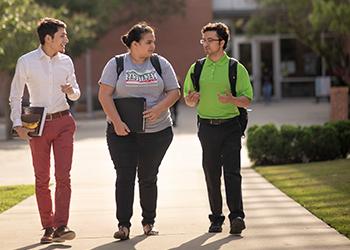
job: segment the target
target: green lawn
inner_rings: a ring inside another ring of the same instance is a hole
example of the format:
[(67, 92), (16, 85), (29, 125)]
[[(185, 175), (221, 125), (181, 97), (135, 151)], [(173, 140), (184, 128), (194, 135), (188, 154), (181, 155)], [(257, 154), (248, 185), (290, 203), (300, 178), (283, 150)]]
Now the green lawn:
[(317, 162), (306, 164), (298, 164), (274, 166), (262, 167), (256, 167), (255, 170), (263, 176), (282, 191), (299, 203), (311, 212), (316, 216), (324, 221), (339, 232), (350, 238), (350, 160), (335, 160), (337, 161)]
[(17, 204), (26, 198), (34, 194), (35, 190), (33, 185), (19, 185), (15, 186), (0, 186), (0, 213), (1, 213), (6, 210)]

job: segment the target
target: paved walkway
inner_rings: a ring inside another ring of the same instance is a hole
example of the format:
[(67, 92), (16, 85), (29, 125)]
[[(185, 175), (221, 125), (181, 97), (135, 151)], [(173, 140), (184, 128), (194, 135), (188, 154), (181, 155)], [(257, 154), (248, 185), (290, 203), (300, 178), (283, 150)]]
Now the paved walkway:
[[(112, 236), (116, 228), (114, 196), (114, 171), (107, 149), (104, 136), (105, 122), (101, 119), (79, 119), (72, 175), (73, 192), (72, 197), (70, 226), (78, 233), (75, 240), (61, 244), (41, 245), (37, 243), (41, 235), (39, 218), (34, 197), (30, 197), (13, 208), (0, 215), (0, 249), (15, 249), (19, 250), (40, 249), (82, 249), (107, 250), (111, 249), (164, 250), (169, 249), (173, 250), (252, 249), (278, 250), (283, 249), (350, 249), (350, 240), (335, 231), (274, 187), (249, 167), (250, 163), (244, 146), (242, 153), (243, 192), (247, 227), (241, 237), (228, 235), (229, 225), (225, 224), (223, 232), (218, 234), (207, 234), (208, 225), (207, 215), (209, 210), (203, 173), (201, 167), (201, 148), (195, 134), (196, 129), (193, 110), (180, 106), (179, 126), (174, 130), (176, 135), (160, 169), (158, 185), (159, 189), (157, 227), (161, 231), (158, 237), (146, 237), (142, 235), (141, 220), (137, 189), (135, 194), (134, 215), (132, 221), (131, 240), (123, 242), (115, 241)], [(294, 100), (275, 103), (268, 106), (261, 104), (254, 104), (250, 116), (250, 124), (260, 124), (270, 122), (279, 124), (288, 123), (304, 125), (324, 123), (329, 117), (329, 103), (316, 104), (311, 100)], [(19, 141), (6, 142), (0, 141), (0, 185), (27, 183), (33, 183), (32, 170), (28, 146)], [(228, 214), (225, 204), (224, 214)]]

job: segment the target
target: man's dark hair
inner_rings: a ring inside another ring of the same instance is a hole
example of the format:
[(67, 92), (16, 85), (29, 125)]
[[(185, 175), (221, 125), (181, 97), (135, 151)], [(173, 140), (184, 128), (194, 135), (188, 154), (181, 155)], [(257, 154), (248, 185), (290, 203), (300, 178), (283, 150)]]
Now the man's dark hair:
[(59, 28), (66, 28), (66, 24), (62, 21), (57, 19), (46, 17), (42, 19), (41, 19), (38, 25), (37, 30), (37, 31), (39, 38), (41, 44), (44, 45), (46, 35), (50, 35), (53, 39), (55, 33), (57, 32)]
[(126, 47), (129, 48), (130, 48), (133, 41), (139, 42), (142, 38), (144, 33), (154, 33), (154, 29), (145, 22), (141, 22), (136, 24), (128, 31), (128, 32), (121, 37), (121, 40)]
[(223, 49), (226, 49), (228, 41), (229, 41), (230, 37), (230, 33), (229, 29), (227, 25), (221, 22), (218, 22), (214, 23), (209, 23), (202, 28), (201, 33), (203, 34), (208, 31), (216, 31), (217, 35), (220, 40), (224, 40), (225, 42)]

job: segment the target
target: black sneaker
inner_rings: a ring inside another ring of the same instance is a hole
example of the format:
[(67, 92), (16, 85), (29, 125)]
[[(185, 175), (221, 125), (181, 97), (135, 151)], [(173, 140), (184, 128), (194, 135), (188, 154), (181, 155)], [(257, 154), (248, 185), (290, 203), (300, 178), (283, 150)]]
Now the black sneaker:
[(231, 221), (230, 226), (231, 226), (230, 229), (230, 234), (236, 235), (240, 235), (242, 231), (246, 228), (244, 220), (240, 217), (236, 217), (238, 218), (235, 218)]
[(217, 233), (222, 232), (222, 226), (223, 222), (221, 222), (215, 221), (217, 222), (212, 222), (209, 228), (208, 232), (211, 233)]

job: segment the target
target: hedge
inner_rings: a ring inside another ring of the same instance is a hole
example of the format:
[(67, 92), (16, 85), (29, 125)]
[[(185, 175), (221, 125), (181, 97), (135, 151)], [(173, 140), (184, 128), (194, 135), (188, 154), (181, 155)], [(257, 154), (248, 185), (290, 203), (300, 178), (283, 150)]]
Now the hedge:
[(339, 158), (346, 158), (350, 152), (350, 120), (345, 121), (331, 122), (324, 125), (315, 125), (307, 127), (288, 125), (282, 125), (279, 129), (273, 124), (268, 124), (260, 126), (254, 125), (248, 129), (247, 140), (248, 155), (255, 165), (269, 165), (294, 163), (331, 160)]

